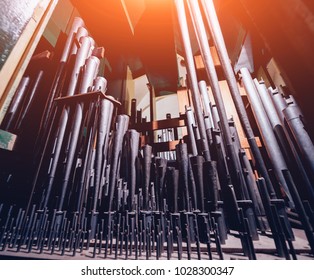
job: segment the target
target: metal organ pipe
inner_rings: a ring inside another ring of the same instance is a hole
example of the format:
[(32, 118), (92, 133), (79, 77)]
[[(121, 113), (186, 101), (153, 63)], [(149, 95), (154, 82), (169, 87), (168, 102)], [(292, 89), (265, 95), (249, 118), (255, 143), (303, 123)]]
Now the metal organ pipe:
[[(54, 181), (61, 150), (62, 145), (69, 116), (69, 108), (64, 108), (60, 119), (55, 146), (53, 154), (53, 158), (51, 159), (51, 163), (48, 178), (47, 189), (44, 202), (43, 207), (47, 206), (50, 195), (51, 189)], [(72, 72), (70, 84), (66, 95), (70, 96), (74, 95), (78, 80), (81, 69), (84, 65), (88, 55), (89, 51), (92, 46), (91, 44), (92, 42), (89, 37), (82, 37), (81, 40), (81, 45), (76, 56), (76, 59), (73, 71)]]
[[(83, 105), (84, 104), (80, 103), (76, 105), (76, 107), (73, 121), (73, 125), (71, 131), (71, 136), (69, 141), (67, 155), (66, 160), (66, 164), (61, 190), (61, 194), (58, 209), (60, 212), (62, 209), (66, 193), (68, 183), (70, 176), (71, 171), (73, 166), (74, 158), (82, 122), (83, 116)], [(98, 58), (92, 56), (87, 59), (85, 68), (83, 72), (81, 84), (79, 88), (79, 93), (86, 93), (91, 90), (94, 80), (98, 72), (100, 62)]]
[(267, 187), (269, 193), (272, 198), (276, 198), (275, 192), (266, 167), (259, 149), (252, 129), (242, 100), (232, 67), (231, 66), (228, 54), (215, 9), (214, 4), (212, 0), (202, 0), (201, 2), (207, 18), (208, 23), (221, 63), (233, 100), (242, 125), (244, 131), (248, 140), (254, 158), (258, 169), (265, 180)]
[(277, 178), (279, 183), (284, 190), (290, 201), (292, 202), (292, 198), (284, 177), (281, 171), (288, 169), (287, 165), (282, 154), (276, 138), (267, 116), (263, 108), (263, 105), (258, 95), (253, 81), (249, 72), (247, 68), (241, 68), (240, 71), (243, 83), (248, 97), (253, 110), (253, 113), (257, 122), (262, 138), (270, 159), (274, 168), (275, 174)]
[(258, 82), (255, 78), (254, 82), (257, 89), (265, 111), (272, 126), (274, 132), (278, 140), (285, 157), (286, 161), (288, 164), (294, 179), (301, 184), (307, 189), (307, 195), (311, 196), (310, 200), (314, 201), (314, 190), (313, 185), (310, 180), (301, 160), (300, 156), (294, 144), (287, 131), (287, 127), (285, 125), (281, 120), (274, 105), (273, 101), (263, 81)]
[(312, 179), (314, 179), (314, 146), (308, 134), (300, 117), (299, 110), (295, 105), (288, 105), (283, 111), (284, 116), (287, 123), (291, 131), (295, 141), (298, 147), (301, 152), (302, 156), (306, 162), (306, 165), (311, 174)]
[(184, 0), (174, 0), (175, 4), (177, 13), (178, 20), (182, 37), (187, 65), (187, 70), (189, 79), (191, 83), (192, 97), (193, 103), (195, 110), (197, 122), (197, 125), (199, 129), (201, 137), (203, 153), (205, 154), (206, 160), (210, 160), (209, 149), (206, 132), (203, 115), (201, 108), (200, 95), (198, 87), (198, 83), (197, 78), (194, 61), (188, 29), (185, 12), (184, 5)]
[(233, 145), (230, 130), (222, 96), (220, 89), (217, 75), (212, 57), (210, 51), (206, 34), (206, 31), (203, 23), (202, 18), (201, 12), (197, 0), (188, 0), (195, 32), (201, 52), (202, 57), (204, 62), (207, 75), (210, 81), (210, 83), (213, 93), (219, 116), (221, 129), (226, 142), (226, 147), (227, 153), (230, 158), (232, 163), (232, 167), (230, 171), (234, 184), (240, 184), (240, 191), (242, 198), (246, 197), (247, 192), (245, 182), (241, 170), (241, 165), (234, 146)]

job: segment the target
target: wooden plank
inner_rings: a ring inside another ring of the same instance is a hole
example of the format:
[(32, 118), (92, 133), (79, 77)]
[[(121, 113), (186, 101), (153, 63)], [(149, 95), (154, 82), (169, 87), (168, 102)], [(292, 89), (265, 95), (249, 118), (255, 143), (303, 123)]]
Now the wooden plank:
[(185, 126), (185, 122), (183, 118), (173, 118), (171, 119), (167, 119), (150, 122), (138, 124), (135, 124), (132, 128), (138, 131), (139, 132), (151, 131), (163, 129), (179, 127), (183, 127)]
[(180, 140), (176, 140), (174, 141), (165, 142), (153, 143), (152, 146), (155, 153), (159, 152), (170, 151), (176, 150), (175, 149), (175, 147), (178, 143), (179, 145)]
[[(216, 67), (222, 66), (221, 65), (216, 48), (213, 45), (210, 49), (211, 54), (214, 64), (215, 68)], [(202, 55), (198, 55), (194, 57), (196, 68), (197, 69), (203, 69), (205, 68), (203, 60), (201, 56)]]
[(179, 111), (180, 114), (185, 114), (185, 106), (191, 106), (190, 101), (189, 95), (187, 89), (188, 88), (179, 88), (177, 92), (178, 99)]
[[(244, 137), (240, 139), (241, 145), (241, 147), (245, 149), (249, 149), (250, 147), (250, 146), (248, 142), (247, 138)], [(255, 137), (256, 143), (257, 141), (257, 146), (260, 147), (262, 147), (262, 145), (261, 141), (259, 137)]]

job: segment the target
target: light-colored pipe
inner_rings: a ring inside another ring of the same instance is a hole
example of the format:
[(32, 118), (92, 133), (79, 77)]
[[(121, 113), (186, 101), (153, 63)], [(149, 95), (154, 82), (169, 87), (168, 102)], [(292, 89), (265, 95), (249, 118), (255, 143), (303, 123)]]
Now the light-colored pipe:
[(287, 170), (288, 168), (283, 156), (276, 138), (271, 125), (269, 121), (266, 113), (263, 108), (263, 105), (258, 95), (256, 88), (249, 72), (247, 68), (241, 68), (240, 71), (245, 89), (252, 108), (253, 113), (256, 121), (266, 149), (269, 157), (273, 166), (277, 180), (280, 185), (292, 203), (292, 198), (286, 182), (282, 172), (283, 170)]

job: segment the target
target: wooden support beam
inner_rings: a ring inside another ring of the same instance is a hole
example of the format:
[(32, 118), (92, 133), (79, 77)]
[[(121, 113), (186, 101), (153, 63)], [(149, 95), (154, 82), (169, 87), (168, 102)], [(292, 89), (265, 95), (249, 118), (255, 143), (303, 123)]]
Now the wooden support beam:
[(185, 122), (183, 118), (173, 118), (171, 119), (167, 119), (156, 121), (144, 123), (136, 124), (131, 128), (138, 130), (136, 131), (140, 132), (152, 131), (170, 128), (179, 127), (183, 127), (185, 126)]
[(154, 153), (168, 151), (174, 151), (177, 144), (179, 144), (179, 140), (175, 140), (175, 141), (164, 142), (154, 143), (152, 145)]

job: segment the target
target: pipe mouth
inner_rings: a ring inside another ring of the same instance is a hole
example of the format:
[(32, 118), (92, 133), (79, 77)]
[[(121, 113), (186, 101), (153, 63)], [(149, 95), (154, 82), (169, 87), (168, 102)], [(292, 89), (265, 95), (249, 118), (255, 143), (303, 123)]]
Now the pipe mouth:
[(88, 34), (89, 34), (87, 29), (84, 27), (79, 27), (76, 33), (75, 38), (78, 40), (80, 40), (80, 38), (88, 36)]
[(72, 29), (75, 33), (77, 31), (79, 27), (85, 27), (85, 23), (83, 19), (80, 17), (74, 17), (73, 22), (71, 27), (71, 31)]
[(88, 64), (89, 62), (89, 61), (93, 63), (94, 64), (96, 64), (97, 68), (99, 66), (100, 62), (99, 58), (95, 56), (93, 56), (93, 55), (89, 57), (87, 61)]
[(93, 89), (94, 91), (99, 90), (103, 90), (105, 91), (107, 87), (107, 81), (104, 77), (100, 76), (97, 76), (94, 81)]
[(282, 111), (286, 120), (289, 121), (295, 119), (299, 119), (301, 115), (299, 110), (297, 106), (292, 104), (288, 106)]

